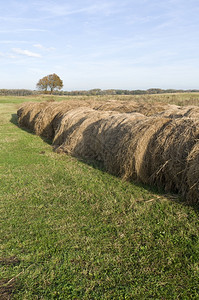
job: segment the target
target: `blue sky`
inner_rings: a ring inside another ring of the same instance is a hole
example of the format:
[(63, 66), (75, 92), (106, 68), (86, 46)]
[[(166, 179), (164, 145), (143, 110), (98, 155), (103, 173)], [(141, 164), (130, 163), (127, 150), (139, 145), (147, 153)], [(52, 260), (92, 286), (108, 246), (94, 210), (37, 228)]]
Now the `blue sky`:
[(177, 88), (188, 89), (199, 88), (199, 0), (122, 0), (81, 0), (48, 0), (8, 0), (2, 2), (0, 8), (0, 88), (22, 88), (35, 89), (39, 79), (48, 74), (56, 73), (64, 81), (64, 90), (74, 90), (98, 88), (105, 89), (111, 88), (120, 89), (145, 89), (154, 87), (161, 88)]

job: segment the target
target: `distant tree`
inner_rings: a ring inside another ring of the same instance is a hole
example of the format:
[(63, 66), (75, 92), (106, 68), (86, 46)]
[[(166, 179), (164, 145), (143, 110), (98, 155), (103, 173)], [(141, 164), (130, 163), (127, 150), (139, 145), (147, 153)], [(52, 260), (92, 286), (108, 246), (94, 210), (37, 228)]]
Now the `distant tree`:
[(37, 86), (38, 89), (41, 90), (45, 91), (46, 92), (48, 88), (48, 76), (46, 76), (44, 77), (38, 81)]
[(60, 90), (63, 86), (63, 82), (60, 78), (59, 76), (54, 73), (49, 75), (48, 75), (39, 80), (37, 84), (37, 88), (46, 92), (49, 90), (50, 90), (51, 95), (52, 93), (55, 89)]

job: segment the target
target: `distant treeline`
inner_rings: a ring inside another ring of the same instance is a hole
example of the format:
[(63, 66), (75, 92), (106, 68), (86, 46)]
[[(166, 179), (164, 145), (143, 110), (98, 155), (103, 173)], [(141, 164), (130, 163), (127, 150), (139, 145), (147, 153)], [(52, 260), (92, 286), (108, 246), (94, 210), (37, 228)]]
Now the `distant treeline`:
[(76, 91), (69, 91), (71, 92), (66, 91), (62, 91), (60, 92), (54, 91), (54, 94), (69, 95), (136, 95), (155, 94), (174, 93), (180, 93), (195, 92), (199, 92), (199, 90), (196, 89), (192, 90), (184, 90), (168, 89), (150, 88), (151, 89), (143, 90), (131, 90), (111, 89), (104, 90), (98, 89), (84, 90)]
[(26, 96), (38, 94), (38, 92), (37, 91), (22, 89), (0, 89), (0, 96), (5, 96), (9, 95), (10, 96)]
[[(175, 93), (184, 93), (199, 92), (199, 90), (198, 89), (186, 90), (166, 89), (152, 88), (145, 90), (131, 90), (111, 89), (104, 90), (98, 89), (85, 90), (69, 91), (53, 91), (53, 95), (75, 95), (73, 96), (80, 95), (88, 95), (86, 96), (93, 95), (141, 95), (154, 94)], [(34, 90), (18, 89), (0, 89), (0, 96), (4, 96), (8, 95), (13, 96), (22, 96), (37, 95), (45, 93), (43, 92)], [(46, 92), (47, 95), (51, 92)]]

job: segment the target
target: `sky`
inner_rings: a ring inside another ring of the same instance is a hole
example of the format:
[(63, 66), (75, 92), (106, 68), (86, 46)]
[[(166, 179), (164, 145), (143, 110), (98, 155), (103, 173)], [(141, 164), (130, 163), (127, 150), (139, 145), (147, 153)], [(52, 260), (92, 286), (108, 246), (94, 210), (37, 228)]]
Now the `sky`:
[(84, 90), (96, 88), (107, 89), (146, 89), (150, 88), (199, 89), (199, 0), (105, 0), (7, 0), (1, 1), (0, 12), (0, 88), (16, 89), (14, 88), (36, 89), (36, 85), (39, 79), (49, 74), (56, 73), (63, 81), (64, 85), (63, 90)]

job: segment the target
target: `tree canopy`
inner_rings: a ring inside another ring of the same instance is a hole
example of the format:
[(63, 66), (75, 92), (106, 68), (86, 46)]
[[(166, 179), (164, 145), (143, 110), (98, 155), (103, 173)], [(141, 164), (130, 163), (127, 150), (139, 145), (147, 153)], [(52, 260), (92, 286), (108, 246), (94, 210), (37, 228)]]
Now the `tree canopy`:
[(63, 86), (63, 82), (57, 74), (53, 73), (53, 74), (48, 75), (39, 80), (37, 84), (37, 88), (46, 92), (49, 90), (52, 93), (55, 89), (60, 90)]

